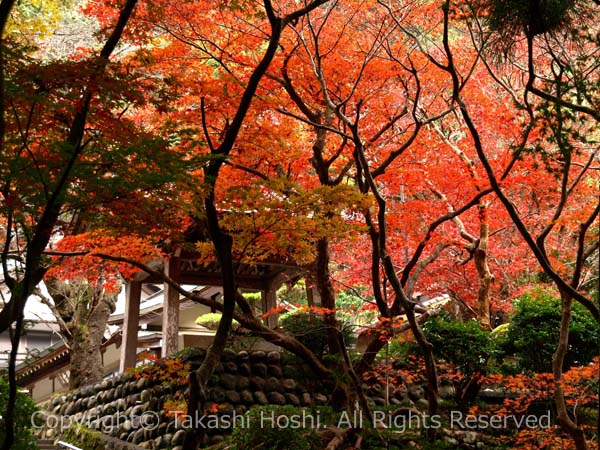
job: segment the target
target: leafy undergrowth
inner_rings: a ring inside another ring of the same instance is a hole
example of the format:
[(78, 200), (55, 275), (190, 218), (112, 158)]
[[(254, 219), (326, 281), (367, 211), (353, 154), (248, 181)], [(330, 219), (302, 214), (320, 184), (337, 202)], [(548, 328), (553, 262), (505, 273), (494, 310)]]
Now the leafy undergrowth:
[[(482, 377), (483, 388), (496, 395), (496, 401), (483, 402), (481, 398), (471, 403), (459, 403), (452, 395), (441, 398), (439, 416), (428, 416), (426, 412), (427, 402), (409, 400), (386, 406), (372, 406), (372, 410), (377, 416), (374, 422), (369, 422), (365, 411), (359, 409), (345, 413), (337, 413), (322, 407), (320, 411), (289, 406), (266, 405), (248, 410), (248, 426), (234, 429), (233, 435), (212, 449), (227, 448), (241, 450), (255, 448), (278, 450), (284, 439), (287, 449), (314, 450), (326, 448), (335, 450), (360, 448), (383, 450), (412, 448), (425, 449), (486, 448), (507, 449), (575, 449), (573, 442), (556, 423), (553, 399), (554, 384), (551, 373), (507, 375), (493, 374)], [(600, 358), (596, 358), (592, 364), (573, 367), (564, 374), (564, 392), (568, 406), (590, 440), (588, 448), (596, 450), (595, 429), (598, 418), (598, 403)], [(403, 363), (393, 362), (382, 364), (365, 376), (366, 386), (391, 386), (394, 393), (402, 386), (418, 386), (424, 383), (423, 362), (418, 356), (410, 355)], [(135, 371), (135, 378), (146, 377), (160, 384), (183, 387), (190, 369), (184, 358), (175, 358), (156, 362)], [(458, 386), (457, 381), (465, 377), (456, 367), (443, 362), (438, 366), (442, 387)], [(185, 411), (185, 402), (181, 392), (173, 392), (173, 396), (164, 399), (164, 409)], [(272, 414), (283, 419), (274, 426), (270, 418), (265, 427), (257, 417)], [(219, 405), (215, 403), (212, 413), (220, 411)], [(301, 418), (299, 425), (292, 421), (294, 417)], [(317, 423), (309, 420), (316, 417)]]

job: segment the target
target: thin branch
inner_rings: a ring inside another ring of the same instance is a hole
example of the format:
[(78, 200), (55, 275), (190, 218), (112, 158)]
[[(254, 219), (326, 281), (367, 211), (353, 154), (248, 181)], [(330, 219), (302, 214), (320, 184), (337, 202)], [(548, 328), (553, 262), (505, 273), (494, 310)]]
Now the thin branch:
[(417, 263), (421, 256), (434, 231), (442, 224), (447, 221), (451, 220), (478, 204), (483, 197), (494, 191), (490, 187), (480, 192), (471, 200), (460, 208), (441, 217), (435, 221), (429, 226), (425, 236), (418, 245), (411, 259), (407, 264), (404, 269), (401, 281), (403, 285), (407, 282), (410, 273)]
[(264, 180), (269, 180), (269, 177), (265, 174), (253, 168), (235, 163), (230, 162), (232, 161), (226, 160), (228, 161), (224, 161), (224, 164), (236, 169), (243, 171), (256, 176), (257, 177)]
[[(555, 271), (543, 252), (539, 247), (523, 222), (515, 206), (506, 196), (500, 185), (492, 167), (484, 151), (480, 136), (467, 107), (460, 96), (458, 75), (455, 69), (448, 36), (448, 2), (444, 8), (444, 36), (443, 41), (448, 60), (448, 72), (452, 79), (454, 101), (458, 104), (461, 114), (470, 133), (478, 156), (487, 174), (491, 187), (504, 206), (516, 227), (534, 254), (545, 273), (554, 281), (558, 288), (578, 301), (590, 311), (596, 321), (600, 323), (600, 311), (594, 303), (576, 290)], [(530, 50), (530, 59), (533, 57)]]
[(208, 146), (211, 153), (215, 153), (215, 148), (212, 142), (207, 126), (206, 114), (205, 105), (205, 100), (203, 96), (201, 99), (201, 119), (203, 132), (207, 141)]

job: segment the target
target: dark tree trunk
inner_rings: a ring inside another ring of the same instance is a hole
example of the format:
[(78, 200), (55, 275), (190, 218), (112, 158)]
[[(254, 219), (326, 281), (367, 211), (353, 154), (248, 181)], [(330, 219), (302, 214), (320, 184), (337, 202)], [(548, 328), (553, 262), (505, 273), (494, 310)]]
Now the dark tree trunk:
[(479, 373), (475, 373), (470, 376), (466, 381), (457, 391), (456, 396), (456, 400), (459, 405), (466, 405), (472, 403), (476, 398), (481, 388), (483, 381), (483, 376)]
[(17, 392), (16, 375), (16, 364), (17, 352), (19, 345), (23, 328), (23, 315), (21, 314), (17, 319), (15, 323), (15, 328), (10, 332), (11, 342), (11, 351), (9, 357), (8, 375), (9, 387), (9, 395), (6, 412), (2, 412), (4, 416), (4, 425), (6, 432), (2, 450), (7, 450), (11, 449), (15, 438), (14, 428), (15, 422), (15, 409)]
[(563, 369), (565, 356), (568, 350), (568, 339), (572, 310), (573, 299), (570, 294), (561, 290), (561, 301), (562, 305), (559, 340), (557, 348), (552, 359), (553, 376), (555, 385), (555, 402), (557, 410), (557, 420), (560, 424), (571, 436), (575, 443), (577, 450), (587, 450), (588, 447), (583, 429), (569, 416), (565, 400), (563, 386)]
[(336, 309), (335, 294), (333, 286), (331, 282), (331, 277), (329, 268), (330, 258), (329, 242), (327, 238), (321, 238), (317, 244), (317, 257), (315, 266), (316, 270), (315, 276), (318, 290), (321, 301), (321, 306), (324, 310), (323, 318), (326, 329), (328, 347), (330, 354), (341, 354), (343, 350), (341, 343), (341, 335), (336, 317)]
[(322, 307), (325, 311), (324, 316), (324, 323), (326, 328), (329, 351), (331, 355), (336, 355), (334, 371), (339, 371), (348, 377), (348, 382), (337, 379), (335, 389), (332, 395), (334, 406), (337, 410), (349, 409), (356, 401), (360, 404), (364, 413), (371, 419), (371, 411), (361, 386), (362, 384), (359, 377), (354, 370), (348, 354), (346, 345), (336, 317), (336, 300), (329, 269), (330, 257), (329, 242), (327, 238), (321, 238), (317, 244), (317, 257), (315, 267), (316, 271), (315, 276)]

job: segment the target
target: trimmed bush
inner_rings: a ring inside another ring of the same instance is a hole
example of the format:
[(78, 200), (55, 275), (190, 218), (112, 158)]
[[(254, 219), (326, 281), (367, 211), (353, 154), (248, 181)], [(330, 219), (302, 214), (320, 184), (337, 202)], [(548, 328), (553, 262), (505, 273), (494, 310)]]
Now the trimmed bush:
[[(558, 343), (561, 312), (561, 300), (549, 290), (537, 289), (521, 296), (515, 303), (515, 311), (502, 346), (506, 355), (515, 355), (519, 360), (518, 366), (522, 371), (543, 372), (551, 372), (552, 356), (556, 349)], [(589, 364), (595, 356), (600, 355), (600, 327), (586, 308), (574, 301), (573, 306), (569, 337), (569, 348), (565, 358), (564, 371), (573, 366)]]
[[(206, 313), (196, 318), (195, 323), (204, 327), (210, 330), (217, 330), (222, 314), (220, 313)], [(240, 326), (236, 320), (232, 320), (231, 331), (233, 331)]]
[[(329, 354), (329, 350), (327, 342), (327, 331), (323, 316), (306, 312), (294, 312), (282, 316), (279, 322), (284, 331), (292, 335), (319, 357)], [(343, 337), (346, 345), (351, 344), (354, 340), (351, 326), (345, 322), (339, 321)]]
[(423, 330), (428, 340), (433, 346), (433, 351), (436, 358), (442, 359), (456, 367), (462, 376), (455, 378), (453, 382), (456, 389), (455, 401), (462, 405), (473, 402), (481, 387), (483, 375), (487, 373), (487, 361), (498, 351), (489, 331), (482, 330), (477, 322), (473, 320), (463, 322), (451, 319), (447, 313), (431, 319), (423, 325)]
[(497, 351), (490, 332), (482, 330), (477, 322), (473, 320), (463, 322), (451, 319), (448, 314), (442, 314), (426, 322), (423, 326), (423, 330), (428, 340), (433, 346), (434, 355), (456, 366), (463, 374), (468, 375), (475, 373), (485, 373), (487, 361)]

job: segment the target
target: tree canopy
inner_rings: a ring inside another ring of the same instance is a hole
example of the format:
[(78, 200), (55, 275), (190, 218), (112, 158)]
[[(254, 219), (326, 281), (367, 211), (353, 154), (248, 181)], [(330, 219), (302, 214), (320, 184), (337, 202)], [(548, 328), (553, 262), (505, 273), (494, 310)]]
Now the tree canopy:
[[(327, 377), (331, 369), (301, 345), (263, 327), (237, 290), (234, 261), (255, 264), (273, 257), (297, 262), (320, 296), (330, 352), (341, 355), (339, 367), (352, 374), (372, 362), (392, 321), (405, 317), (428, 362), (430, 413), (435, 413), (437, 390), (434, 354), (417, 318), (417, 296), (447, 294), (487, 331), (506, 318), (514, 300), (527, 288), (541, 283), (554, 287), (563, 302), (557, 363), (553, 364), (555, 381), (560, 384), (572, 302), (578, 302), (600, 322), (597, 291), (600, 83), (597, 22), (585, 18), (598, 12), (597, 2), (503, 2), (495, 0), (413, 1), (400, 4), (382, 1), (251, 2), (96, 1), (76, 5), (90, 20), (88, 36), (74, 52), (59, 54), (52, 51), (63, 15), (75, 13), (59, 2), (23, 4), (1, 0), (0, 55), (0, 214), (3, 276), (12, 296), (0, 313), (0, 332), (21, 324), (24, 302), (43, 278), (103, 280), (108, 291), (153, 260), (170, 257), (179, 247), (193, 248), (204, 260), (218, 260), (223, 273), (224, 301), (219, 332), (226, 332), (232, 319), (305, 356)], [(359, 365), (349, 361), (335, 315), (337, 290), (361, 288), (365, 309), (374, 310), (383, 319)], [(579, 429), (559, 407), (560, 420), (581, 448), (586, 448)], [(188, 230), (205, 229), (205, 236), (190, 243)], [(208, 361), (198, 372), (200, 386), (211, 370)], [(360, 391), (358, 378), (348, 384)]]

